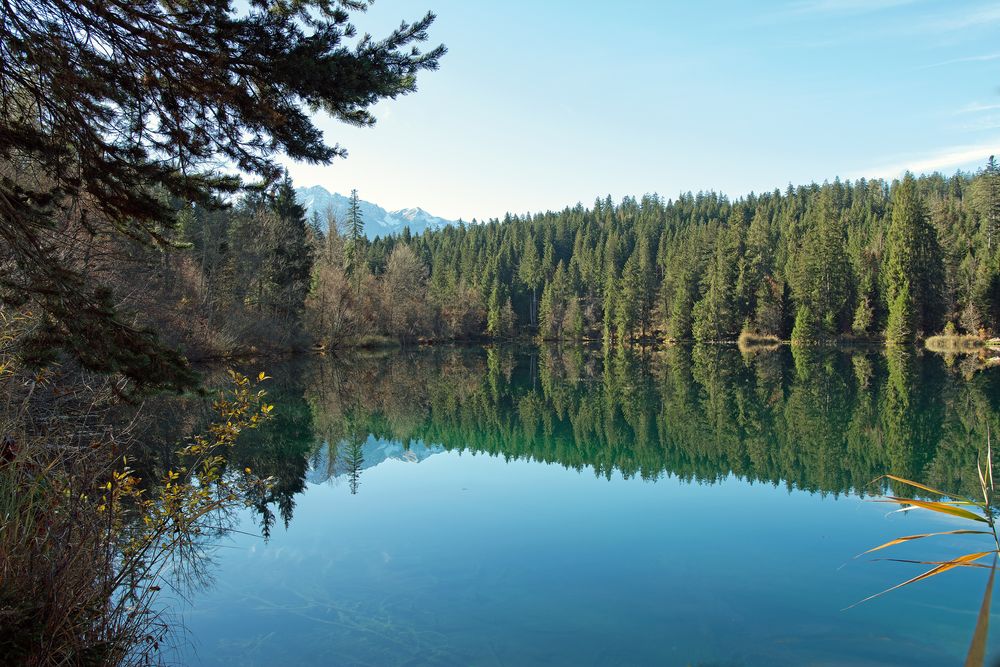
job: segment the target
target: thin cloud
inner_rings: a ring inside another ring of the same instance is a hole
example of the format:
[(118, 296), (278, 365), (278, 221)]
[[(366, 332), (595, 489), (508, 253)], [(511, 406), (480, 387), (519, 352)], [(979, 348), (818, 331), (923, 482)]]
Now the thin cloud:
[[(784, 5), (776, 9), (759, 14), (752, 22), (757, 25), (775, 25), (793, 21), (817, 19), (827, 19), (839, 16), (861, 16), (878, 12), (895, 9), (915, 4), (924, 0), (799, 0)], [(810, 41), (806, 46), (826, 45), (827, 40), (822, 40), (818, 45)], [(841, 43), (844, 39), (838, 38), (832, 42)]]
[(919, 0), (804, 0), (799, 2), (795, 2), (788, 5), (784, 13), (788, 16), (801, 16), (839, 14), (859, 14), (875, 12), (913, 4)]
[(957, 58), (947, 60), (926, 65), (925, 65), (919, 69), (927, 69), (963, 63), (974, 62), (982, 62), (1000, 59), (1000, 53), (996, 53), (994, 54), (990, 54)]
[(994, 6), (987, 6), (977, 8), (964, 14), (953, 12), (938, 15), (920, 23), (916, 26), (919, 31), (937, 33), (957, 31), (970, 28), (980, 27), (1000, 21), (1000, 7)]
[(1000, 110), (1000, 104), (990, 104), (972, 103), (961, 108), (954, 112), (957, 115), (972, 114), (986, 112)]
[(894, 178), (908, 171), (918, 174), (950, 170), (985, 162), (990, 155), (1000, 153), (1000, 139), (989, 142), (972, 146), (960, 146), (948, 148), (931, 154), (900, 161), (894, 164), (873, 167), (857, 172), (851, 178), (871, 177)]

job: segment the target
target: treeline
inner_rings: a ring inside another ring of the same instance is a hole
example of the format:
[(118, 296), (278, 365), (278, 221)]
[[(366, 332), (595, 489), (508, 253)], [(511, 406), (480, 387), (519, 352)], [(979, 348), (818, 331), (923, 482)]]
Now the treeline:
[(179, 223), (174, 241), (185, 249), (168, 253), (133, 245), (129, 252), (142, 257), (116, 279), (120, 285), (141, 284), (147, 288), (131, 294), (130, 309), (143, 312), (170, 343), (181, 346), (190, 358), (214, 358), (250, 353), (301, 349), (317, 344), (328, 347), (363, 345), (428, 338), (454, 340), (482, 335), (487, 312), (475, 286), (462, 283), (441, 291), (429, 277), (428, 269), (408, 237), (370, 242), (363, 237), (359, 221), (354, 225), (332, 219), (307, 218), (305, 209), (296, 202), (291, 181), (287, 177), (268, 190), (245, 194), (225, 208), (209, 208), (176, 201)]
[(180, 238), (192, 251), (164, 255), (160, 274), (170, 305), (144, 307), (187, 324), (162, 327), (185, 332), (184, 348), (219, 354), (247, 349), (353, 345), (387, 341), (503, 339), (526, 335), (548, 340), (602, 340), (606, 343), (670, 340), (731, 341), (744, 334), (806, 344), (849, 338), (904, 344), (941, 332), (989, 337), (1000, 330), (1000, 207), (1000, 169), (992, 159), (978, 174), (911, 176), (890, 183), (879, 180), (815, 184), (731, 200), (714, 193), (685, 194), (668, 201), (654, 195), (614, 203), (610, 197), (557, 212), (520, 216), (370, 240), (363, 236), (358, 216), (306, 215), (287, 177), (270, 190), (246, 195), (226, 210), (180, 205)]
[[(470, 334), (503, 337), (525, 330), (546, 339), (595, 339), (624, 342), (656, 338), (709, 341), (734, 340), (743, 332), (807, 342), (853, 337), (903, 343), (947, 329), (988, 336), (1000, 328), (1000, 243), (996, 237), (1000, 220), (1000, 170), (992, 160), (978, 175), (907, 177), (891, 183), (879, 180), (817, 184), (730, 200), (714, 193), (687, 194), (668, 201), (654, 195), (615, 203), (609, 198), (557, 212), (523, 216), (382, 239), (367, 243), (368, 280), (392, 274), (389, 259), (401, 251), (420, 260), (410, 275), (419, 286), (412, 296), (426, 308), (414, 308), (407, 330), (410, 335)], [(441, 312), (451, 306), (460, 312), (445, 316), (452, 327), (440, 327)]]

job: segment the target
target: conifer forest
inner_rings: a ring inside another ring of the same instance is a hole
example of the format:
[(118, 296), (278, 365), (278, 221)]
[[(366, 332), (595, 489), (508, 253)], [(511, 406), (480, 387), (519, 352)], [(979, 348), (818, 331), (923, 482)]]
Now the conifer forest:
[(392, 0), (0, 0), (0, 667), (81, 667), (171, 665), (660, 665), (985, 667), (1000, 656), (992, 599), (1000, 547), (993, 450), (1000, 428), (1000, 117), (995, 31), (1000, 13), (988, 2), (779, 0), (756, 3), (554, 3), (435, 1), (435, 11)]

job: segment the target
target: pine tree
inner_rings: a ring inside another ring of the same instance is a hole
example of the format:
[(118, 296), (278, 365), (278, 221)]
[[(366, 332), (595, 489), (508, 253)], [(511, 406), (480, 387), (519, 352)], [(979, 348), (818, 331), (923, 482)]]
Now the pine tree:
[(529, 321), (532, 327), (536, 327), (537, 305), (537, 290), (543, 280), (543, 272), (536, 244), (532, 237), (528, 235), (525, 240), (518, 268), (518, 275), (523, 284), (530, 290)]
[[(618, 311), (620, 298), (620, 282), (613, 262), (608, 264), (606, 276), (604, 282), (603, 307), (603, 342), (608, 347), (615, 339), (616, 315)], [(619, 337), (622, 332), (618, 332)]]
[(488, 304), (487, 317), (487, 334), (494, 338), (506, 338), (512, 334), (514, 321), (510, 297), (501, 281), (495, 281)]
[(581, 340), (584, 336), (584, 323), (583, 314), (579, 304), (579, 297), (574, 295), (570, 297), (565, 310), (563, 325), (563, 331), (570, 337), (575, 340)]
[(361, 214), (357, 189), (352, 189), (350, 197), (346, 233), (345, 260), (346, 264), (345, 268), (349, 277), (353, 280), (356, 294), (360, 294), (360, 288), (362, 275), (365, 269), (364, 243), (365, 239), (364, 232), (364, 223)]
[(918, 193), (916, 181), (909, 172), (893, 189), (891, 219), (887, 236), (886, 258), (882, 273), (885, 284), (885, 297), (890, 310), (894, 307), (902, 290), (906, 286), (913, 311), (912, 329), (907, 335), (915, 336), (918, 331), (937, 331), (944, 322), (941, 304), (941, 285), (944, 279), (941, 253), (936, 231), (929, 221), (925, 206)]
[(806, 303), (800, 306), (797, 311), (795, 321), (791, 335), (791, 343), (797, 346), (816, 344), (822, 337), (822, 324), (810, 305)]
[(695, 339), (701, 341), (712, 341), (735, 340), (739, 333), (745, 314), (740, 309), (736, 285), (739, 269), (738, 261), (740, 254), (741, 230), (738, 225), (730, 225), (720, 231), (713, 258), (707, 273), (707, 290), (703, 297), (694, 307), (692, 330)]
[(545, 286), (540, 307), (539, 322), (539, 335), (544, 339), (559, 339), (563, 337), (563, 331), (567, 306), (571, 296), (571, 292), (568, 275), (561, 260), (557, 266), (550, 281)]
[(627, 259), (621, 277), (617, 284), (617, 297), (614, 309), (614, 325), (618, 335), (623, 342), (634, 338), (640, 327), (641, 312), (644, 298), (645, 283), (641, 253), (638, 249)]
[(286, 322), (298, 322), (303, 312), (310, 284), (313, 262), (313, 255), (309, 240), (305, 209), (297, 202), (291, 180), (287, 174), (272, 194), (270, 207), (277, 218), (272, 259), (270, 263), (268, 280), (272, 283), (275, 291), (274, 313)]
[(911, 345), (915, 339), (916, 308), (910, 292), (909, 281), (904, 280), (902, 285), (898, 289), (895, 297), (890, 305), (885, 335), (887, 345), (894, 346)]
[[(816, 336), (818, 340), (827, 340), (841, 333), (841, 324), (850, 289), (850, 265), (845, 248), (844, 227), (838, 214), (831, 191), (822, 191), (814, 207), (806, 213), (805, 220), (810, 223), (794, 267), (793, 293), (800, 310), (804, 306), (808, 306), (808, 326), (796, 326), (797, 340), (804, 341), (806, 335)], [(796, 315), (796, 324), (807, 324)]]
[(985, 182), (985, 215), (983, 216), (987, 239), (987, 249), (992, 250), (994, 237), (1000, 229), (1000, 167), (997, 163), (995, 156), (991, 155), (982, 176)]

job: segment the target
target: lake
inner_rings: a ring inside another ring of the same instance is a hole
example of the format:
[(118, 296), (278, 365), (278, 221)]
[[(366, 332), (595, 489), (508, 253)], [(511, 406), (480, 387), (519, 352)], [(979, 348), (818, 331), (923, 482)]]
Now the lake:
[[(744, 356), (735, 347), (703, 346), (644, 352), (562, 348), (436, 348), (270, 365), (268, 389), (277, 417), (239, 443), (232, 462), (275, 477), (274, 489), (232, 520), (239, 532), (217, 539), (199, 583), (164, 593), (172, 622), (184, 625), (166, 661), (206, 665), (950, 665), (964, 661), (988, 573), (964, 567), (846, 610), (854, 603), (928, 568), (855, 555), (897, 536), (967, 527), (961, 521), (923, 511), (889, 513), (900, 506), (871, 502), (886, 487), (872, 481), (887, 471), (951, 491), (976, 492), (976, 457), (1000, 422), (1000, 375), (975, 371), (967, 361), (864, 349), (851, 351), (777, 350)], [(891, 557), (933, 561), (990, 548), (978, 535), (936, 537), (881, 552)], [(1000, 655), (1000, 630), (992, 635), (990, 656)]]

